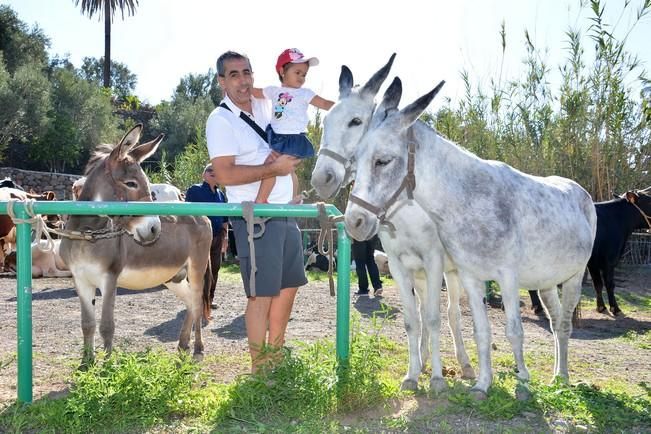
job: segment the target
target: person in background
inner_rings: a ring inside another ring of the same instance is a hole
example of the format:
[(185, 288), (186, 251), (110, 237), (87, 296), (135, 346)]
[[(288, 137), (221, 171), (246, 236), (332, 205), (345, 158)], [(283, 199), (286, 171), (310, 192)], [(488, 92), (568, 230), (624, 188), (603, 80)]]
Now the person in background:
[(368, 283), (367, 270), (374, 290), (373, 295), (377, 297), (382, 297), (382, 282), (380, 279), (380, 272), (377, 267), (373, 254), (377, 240), (377, 235), (369, 240), (363, 241), (352, 240), (351, 252), (355, 263), (355, 270), (357, 277), (358, 290), (355, 294), (361, 297), (368, 297), (369, 293), (368, 288)]
[[(211, 222), (213, 237), (210, 252), (210, 276), (205, 276), (211, 278), (210, 291), (210, 301), (212, 309), (217, 307), (214, 301), (215, 290), (222, 259), (222, 254), (226, 252), (228, 245), (228, 224), (225, 218), (221, 216), (208, 216)], [(192, 185), (187, 191), (185, 197), (185, 202), (196, 202), (225, 203), (226, 199), (225, 195), (220, 189), (217, 182), (212, 165), (210, 163), (204, 167), (203, 176), (203, 183)]]

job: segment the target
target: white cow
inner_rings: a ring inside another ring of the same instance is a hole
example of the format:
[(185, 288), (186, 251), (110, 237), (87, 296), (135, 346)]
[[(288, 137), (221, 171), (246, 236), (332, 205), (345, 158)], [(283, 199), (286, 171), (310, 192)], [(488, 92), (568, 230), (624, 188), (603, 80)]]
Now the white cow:
[(73, 200), (78, 200), (86, 180), (86, 177), (82, 177), (78, 179), (72, 184), (72, 192)]
[(386, 275), (390, 274), (388, 255), (382, 251), (376, 250), (374, 252), (374, 260), (377, 266), (379, 271), (381, 275)]
[(178, 188), (170, 184), (164, 183), (153, 183), (149, 185), (153, 201), (165, 202), (184, 201), (184, 196)]
[[(40, 240), (40, 246), (35, 242), (31, 244), (32, 258), (32, 277), (36, 278), (41, 277), (71, 277), (72, 275), (67, 266), (59, 254), (61, 239), (52, 240), (54, 244), (52, 249), (47, 249), (47, 244), (45, 240)], [(6, 258), (6, 265), (9, 270), (16, 271), (16, 261), (15, 252), (13, 252)]]
[[(490, 357), (490, 325), (481, 299), (484, 281), (493, 280), (500, 284), (506, 315), (506, 334), (512, 346), (517, 365), (519, 385), (528, 385), (529, 375), (523, 356), (523, 334), (519, 305), (519, 287), (538, 289), (550, 319), (555, 342), (554, 376), (568, 379), (568, 342), (572, 327), (572, 314), (579, 300), (581, 280), (591, 252), (596, 230), (596, 214), (590, 195), (574, 181), (558, 177), (542, 178), (525, 174), (501, 162), (486, 161), (460, 148), (417, 120), (436, 94), (438, 87), (402, 110), (391, 112), (381, 124), (367, 132), (358, 147), (356, 180), (345, 213), (346, 230), (356, 239), (365, 240), (376, 234), (382, 224), (392, 223), (392, 214), (408, 203), (422, 212), (406, 214), (409, 226), (425, 225), (437, 234), (448, 259), (453, 262), (470, 301), (480, 364), (479, 378), (473, 389), (476, 395), (484, 397), (492, 381)], [(422, 242), (423, 234), (416, 233), (409, 242), (415, 246)], [(529, 396), (527, 388), (517, 387), (516, 394), (520, 398)], [(434, 310), (433, 325), (438, 326), (438, 310)], [(559, 284), (563, 287), (561, 303), (558, 293)]]

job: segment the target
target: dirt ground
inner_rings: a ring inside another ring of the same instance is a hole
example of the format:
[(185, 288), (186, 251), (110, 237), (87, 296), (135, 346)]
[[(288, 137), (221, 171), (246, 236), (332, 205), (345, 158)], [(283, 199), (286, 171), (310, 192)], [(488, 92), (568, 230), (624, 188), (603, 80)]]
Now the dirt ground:
[[(42, 278), (33, 280), (33, 318), (34, 400), (65, 390), (71, 373), (79, 364), (82, 346), (79, 303), (70, 278)], [(651, 313), (625, 312), (625, 316), (617, 318), (597, 312), (592, 308), (583, 310), (582, 328), (575, 330), (570, 345), (570, 373), (574, 362), (581, 360), (607, 376), (615, 369), (632, 383), (645, 382), (651, 385), (651, 352), (647, 349), (635, 349), (618, 338), (630, 330), (641, 332), (651, 330)], [(145, 291), (130, 291), (119, 289), (116, 304), (116, 330), (115, 347), (125, 349), (138, 350), (148, 347), (163, 347), (171, 352), (175, 351), (179, 329), (185, 313), (184, 305), (168, 289), (159, 288)], [(239, 282), (221, 282), (218, 287), (218, 309), (213, 312), (213, 321), (204, 328), (206, 354), (232, 355), (236, 362), (219, 374), (225, 383), (239, 374), (247, 372), (247, 359), (242, 356), (247, 350), (244, 317), (245, 298)], [(321, 338), (334, 336), (336, 327), (336, 298), (330, 297), (326, 281), (312, 283), (300, 290), (288, 329), (288, 341), (295, 340), (310, 342)], [(0, 276), (0, 405), (16, 399), (16, 277)], [(373, 311), (380, 310), (380, 302), (386, 304), (396, 315), (396, 320), (389, 321), (383, 332), (393, 340), (407, 342), (402, 322), (399, 295), (396, 288), (385, 287), (383, 298), (361, 298), (351, 295), (351, 312), (359, 311), (363, 322), (368, 322)], [(525, 330), (525, 352), (544, 351), (553, 359), (553, 343), (546, 321), (530, 312), (528, 297), (522, 296), (523, 325)], [(630, 268), (619, 274), (626, 279), (616, 291), (620, 294), (634, 294), (651, 297), (651, 268)], [(509, 347), (504, 335), (504, 315), (500, 308), (489, 308), (494, 343), (501, 348)], [(466, 300), (462, 303), (464, 334), (468, 347), (472, 349), (472, 322)], [(454, 357), (449, 330), (444, 326), (442, 337), (443, 356)], [(447, 324), (446, 311), (442, 308), (442, 324)], [(97, 333), (96, 346), (100, 347), (102, 340)], [(444, 292), (441, 303), (448, 303)], [(101, 297), (98, 297), (98, 317)]]

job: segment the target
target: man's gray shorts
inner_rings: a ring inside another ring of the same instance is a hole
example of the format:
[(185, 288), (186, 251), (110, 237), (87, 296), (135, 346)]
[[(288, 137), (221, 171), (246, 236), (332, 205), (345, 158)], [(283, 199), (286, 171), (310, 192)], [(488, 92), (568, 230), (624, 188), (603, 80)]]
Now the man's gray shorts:
[[(304, 268), (301, 234), (294, 218), (275, 217), (265, 222), (265, 230), (262, 236), (254, 239), (257, 272), (256, 277), (256, 296), (278, 296), (282, 288), (293, 288), (307, 284)], [(233, 229), (244, 287), (247, 297), (250, 297), (250, 275), (251, 265), (250, 251), (247, 236), (246, 222), (240, 218), (232, 218), (231, 222)], [(253, 232), (258, 233), (261, 227), (255, 224)]]

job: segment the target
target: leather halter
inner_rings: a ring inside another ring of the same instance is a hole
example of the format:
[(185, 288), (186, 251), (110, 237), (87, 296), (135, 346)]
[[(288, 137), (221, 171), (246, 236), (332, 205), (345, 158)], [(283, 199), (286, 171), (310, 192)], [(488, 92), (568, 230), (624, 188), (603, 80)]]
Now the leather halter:
[[(155, 243), (160, 237), (160, 231), (154, 239), (149, 241), (140, 241), (136, 239), (134, 235), (129, 232), (120, 224), (115, 220), (126, 216), (116, 215), (111, 216), (105, 216), (108, 220), (107, 227), (99, 230), (73, 231), (64, 229), (54, 232), (67, 238), (94, 242), (100, 239), (113, 238), (126, 234), (132, 237), (137, 244), (144, 246)], [(108, 164), (105, 164), (104, 172), (116, 196), (116, 201), (121, 202), (126, 202), (129, 200), (126, 194), (126, 188), (121, 186), (116, 180)], [(151, 196), (145, 195), (138, 198), (137, 201), (148, 198), (151, 200)]]
[(331, 158), (343, 165), (345, 171), (344, 180), (350, 179), (353, 172), (352, 168), (354, 165), (355, 160), (354, 156), (349, 159), (346, 158), (340, 154), (327, 148), (321, 147), (319, 150), (318, 155), (326, 156)]
[(408, 155), (407, 172), (400, 185), (391, 197), (383, 204), (378, 207), (352, 194), (349, 196), (349, 201), (369, 211), (378, 217), (380, 223), (388, 226), (391, 231), (395, 231), (395, 226), (385, 218), (389, 209), (397, 202), (399, 197), (403, 190), (406, 190), (408, 199), (414, 200), (413, 192), (416, 186), (416, 181), (414, 172), (416, 143), (413, 140), (408, 143)]

